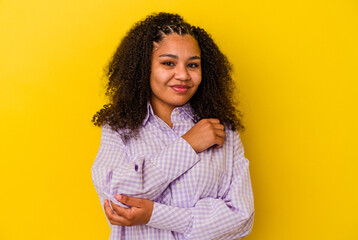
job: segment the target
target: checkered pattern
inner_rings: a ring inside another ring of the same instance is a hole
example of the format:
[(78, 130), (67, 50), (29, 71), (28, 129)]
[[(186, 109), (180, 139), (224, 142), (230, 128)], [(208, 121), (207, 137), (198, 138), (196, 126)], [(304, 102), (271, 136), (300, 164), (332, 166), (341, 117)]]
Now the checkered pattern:
[(198, 154), (193, 149), (181, 136), (194, 126), (192, 109), (189, 104), (173, 109), (171, 117), (173, 124), (172, 129), (155, 115), (150, 105), (148, 105), (148, 114), (138, 137), (124, 143), (118, 134), (105, 125), (102, 129), (102, 136), (100, 148), (92, 169), (93, 182), (100, 199), (102, 207), (106, 198), (119, 205), (124, 206), (114, 198), (115, 194), (122, 194), (130, 196), (149, 199), (154, 201), (154, 209), (150, 221), (145, 225), (126, 227), (111, 225), (111, 232), (110, 239), (151, 240), (188, 239), (202, 240), (215, 239), (236, 239), (244, 237), (250, 233), (253, 223), (254, 214), (253, 195), (251, 185), (248, 160), (244, 156), (244, 150), (238, 133), (226, 129), (226, 138), (223, 147), (216, 149), (211, 148)]

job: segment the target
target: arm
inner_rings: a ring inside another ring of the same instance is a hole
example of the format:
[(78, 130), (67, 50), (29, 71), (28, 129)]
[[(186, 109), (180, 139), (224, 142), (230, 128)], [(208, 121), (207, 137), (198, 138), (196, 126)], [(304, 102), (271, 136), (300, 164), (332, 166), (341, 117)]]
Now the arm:
[(254, 215), (253, 198), (249, 169), (249, 162), (244, 156), (242, 145), (237, 134), (235, 146), (236, 146), (234, 164), (232, 173), (233, 177), (231, 183), (223, 197), (219, 198), (205, 198), (201, 199), (191, 208), (181, 208), (158, 203), (154, 203), (153, 209), (153, 202), (148, 200), (129, 197), (118, 198), (122, 203), (132, 206), (130, 210), (111, 204), (116, 213), (111, 211), (107, 202), (106, 213), (112, 224), (124, 226), (128, 226), (147, 223), (150, 227), (177, 232), (183, 234), (186, 239), (234, 239), (241, 238), (249, 234), (252, 228)]
[(94, 185), (101, 201), (102, 207), (104, 203), (104, 199), (108, 199), (121, 205), (114, 197), (117, 194), (124, 194), (130, 196), (155, 200), (164, 190), (170, 183), (189, 169), (200, 160), (198, 155), (184, 139), (180, 138), (169, 144), (159, 153), (143, 158), (129, 159), (124, 144), (117, 134), (107, 127), (105, 125), (102, 129), (102, 135), (100, 148), (95, 161), (92, 167), (92, 176)]
[(156, 228), (179, 232), (183, 234), (188, 239), (236, 239), (244, 237), (250, 233), (253, 223), (254, 214), (253, 199), (248, 164), (247, 160), (244, 158), (239, 160), (235, 163), (234, 178), (226, 196), (218, 199), (212, 198), (206, 198), (199, 200), (193, 208), (179, 208), (158, 203), (154, 203), (152, 215), (147, 225)]

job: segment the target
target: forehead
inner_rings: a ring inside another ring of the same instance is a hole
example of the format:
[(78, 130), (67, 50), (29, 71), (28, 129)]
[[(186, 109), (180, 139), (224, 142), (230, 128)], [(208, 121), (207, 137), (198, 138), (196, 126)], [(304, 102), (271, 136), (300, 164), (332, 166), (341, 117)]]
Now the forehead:
[(170, 34), (165, 37), (158, 43), (154, 42), (153, 51), (153, 55), (161, 54), (166, 53), (181, 55), (185, 55), (187, 54), (192, 55), (196, 55), (200, 56), (200, 48), (197, 42), (191, 35), (187, 34), (181, 36), (177, 34)]

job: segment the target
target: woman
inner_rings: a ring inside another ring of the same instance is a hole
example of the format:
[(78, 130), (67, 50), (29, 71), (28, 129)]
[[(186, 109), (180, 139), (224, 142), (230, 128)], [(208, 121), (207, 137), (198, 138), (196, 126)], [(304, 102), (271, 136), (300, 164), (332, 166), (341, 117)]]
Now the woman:
[(121, 42), (109, 64), (107, 74), (109, 79), (107, 93), (110, 99), (110, 104), (105, 105), (93, 118), (95, 125), (102, 126), (102, 136), (100, 148), (92, 169), (93, 181), (111, 228), (111, 239), (239, 239), (250, 233), (252, 227), (254, 213), (252, 192), (248, 164), (238, 132), (243, 127), (232, 99), (233, 84), (230, 64), (207, 33), (202, 28), (191, 26), (177, 14), (160, 13), (151, 15), (134, 25)]

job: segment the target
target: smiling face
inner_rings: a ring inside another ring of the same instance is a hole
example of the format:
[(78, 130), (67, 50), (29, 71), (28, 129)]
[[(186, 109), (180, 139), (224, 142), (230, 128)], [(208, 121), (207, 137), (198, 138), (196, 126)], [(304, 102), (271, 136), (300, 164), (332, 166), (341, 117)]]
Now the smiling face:
[(195, 93), (201, 82), (202, 77), (201, 70), (200, 49), (196, 40), (191, 36), (187, 34), (181, 36), (174, 33), (166, 36), (163, 40), (158, 43), (154, 43), (154, 45), (151, 63), (150, 88), (151, 86), (151, 103), (155, 114), (159, 116), (165, 113), (170, 113), (176, 107), (181, 106), (188, 102)]

